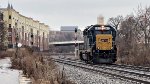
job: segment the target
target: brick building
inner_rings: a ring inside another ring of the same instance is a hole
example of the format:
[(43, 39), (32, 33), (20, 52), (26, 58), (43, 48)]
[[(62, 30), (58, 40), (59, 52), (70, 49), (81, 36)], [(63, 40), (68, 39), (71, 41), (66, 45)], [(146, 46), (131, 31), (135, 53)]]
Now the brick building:
[[(49, 26), (44, 24), (45, 23), (40, 23), (39, 21), (35, 20), (32, 19), (32, 18), (21, 15), (20, 13), (15, 10), (14, 11), (12, 4), (11, 6), (9, 3), (7, 8), (0, 8), (0, 12), (1, 10), (3, 14), (3, 20), (5, 24), (8, 29), (7, 35), (8, 41), (7, 43), (9, 48), (15, 48), (16, 42), (17, 40), (20, 44), (21, 42), (23, 46), (30, 46), (36, 49), (40, 49), (41, 51), (46, 50), (48, 50), (48, 40), (49, 30)], [(15, 38), (18, 37), (18, 40)]]

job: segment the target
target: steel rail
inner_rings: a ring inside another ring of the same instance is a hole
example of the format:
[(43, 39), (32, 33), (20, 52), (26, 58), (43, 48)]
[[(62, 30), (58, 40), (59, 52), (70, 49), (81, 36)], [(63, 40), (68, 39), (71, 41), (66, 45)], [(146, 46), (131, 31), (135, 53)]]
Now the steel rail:
[[(137, 73), (125, 71), (123, 70), (112, 69), (107, 67), (94, 65), (84, 63), (80, 62), (73, 61), (69, 60), (57, 59), (52, 59), (56, 62), (57, 62), (69, 65), (73, 66), (78, 67), (92, 71), (98, 72), (109, 75), (119, 78), (123, 79), (121, 78), (125, 79), (135, 82), (139, 83), (150, 84), (150, 82), (149, 81), (141, 80), (143, 79), (138, 79), (124, 75), (126, 76), (121, 75), (123, 74), (112, 73), (113, 70), (115, 73), (115, 71), (118, 72), (125, 74), (134, 75), (135, 76), (142, 77), (146, 77), (150, 78), (150, 76), (149, 75)], [(107, 72), (110, 71), (111, 71), (111, 72)]]

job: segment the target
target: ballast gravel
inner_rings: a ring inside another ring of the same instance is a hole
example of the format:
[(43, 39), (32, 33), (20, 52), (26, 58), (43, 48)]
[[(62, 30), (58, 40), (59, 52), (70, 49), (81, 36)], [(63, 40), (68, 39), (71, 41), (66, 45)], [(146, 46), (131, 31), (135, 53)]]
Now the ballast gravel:
[(63, 71), (66, 75), (68, 79), (76, 83), (77, 84), (133, 84), (135, 83), (122, 79), (118, 79), (120, 78), (115, 77), (100, 73), (94, 72), (87, 70), (77, 67), (72, 66), (59, 63), (56, 64), (58, 64), (61, 71), (63, 70)]

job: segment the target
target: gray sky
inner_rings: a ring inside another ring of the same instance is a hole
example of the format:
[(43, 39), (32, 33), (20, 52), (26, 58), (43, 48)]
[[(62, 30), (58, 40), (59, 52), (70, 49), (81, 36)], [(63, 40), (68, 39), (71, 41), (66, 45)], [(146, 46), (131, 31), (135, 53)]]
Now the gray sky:
[(54, 30), (58, 30), (60, 27), (61, 26), (71, 26), (76, 25), (74, 26), (79, 26), (80, 29), (84, 29), (85, 26), (95, 24), (97, 23), (97, 16), (99, 15), (103, 15), (105, 18), (105, 22), (107, 22), (108, 18), (118, 16), (116, 15), (121, 15), (125, 16), (134, 12), (138, 6), (139, 5), (141, 4), (143, 7), (148, 6), (150, 6), (150, 0), (0, 0), (0, 6), (4, 8), (5, 7), (7, 7), (8, 1), (13, 4), (14, 9), (16, 9), (19, 13), (28, 17), (32, 17), (33, 19), (41, 21), (50, 26), (50, 28)]

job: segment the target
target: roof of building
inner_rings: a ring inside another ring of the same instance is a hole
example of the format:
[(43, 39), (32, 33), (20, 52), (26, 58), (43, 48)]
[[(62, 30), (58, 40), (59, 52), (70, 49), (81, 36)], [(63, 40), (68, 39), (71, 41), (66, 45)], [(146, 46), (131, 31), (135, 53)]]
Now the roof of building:
[(69, 31), (74, 32), (75, 28), (78, 28), (78, 26), (61, 26), (61, 31)]
[(23, 16), (25, 15), (22, 15), (17, 11), (14, 9), (13, 10), (13, 5), (11, 3), (11, 6), (9, 2), (7, 8), (0, 8), (0, 10), (4, 11), (2, 10), (8, 10), (9, 9), (14, 11), (20, 15), (20, 16), (30, 19), (34, 21), (39, 22), (39, 24), (45, 25), (46, 27), (50, 27), (49, 26), (45, 24), (40, 22), (40, 21), (32, 19), (34, 18)]

